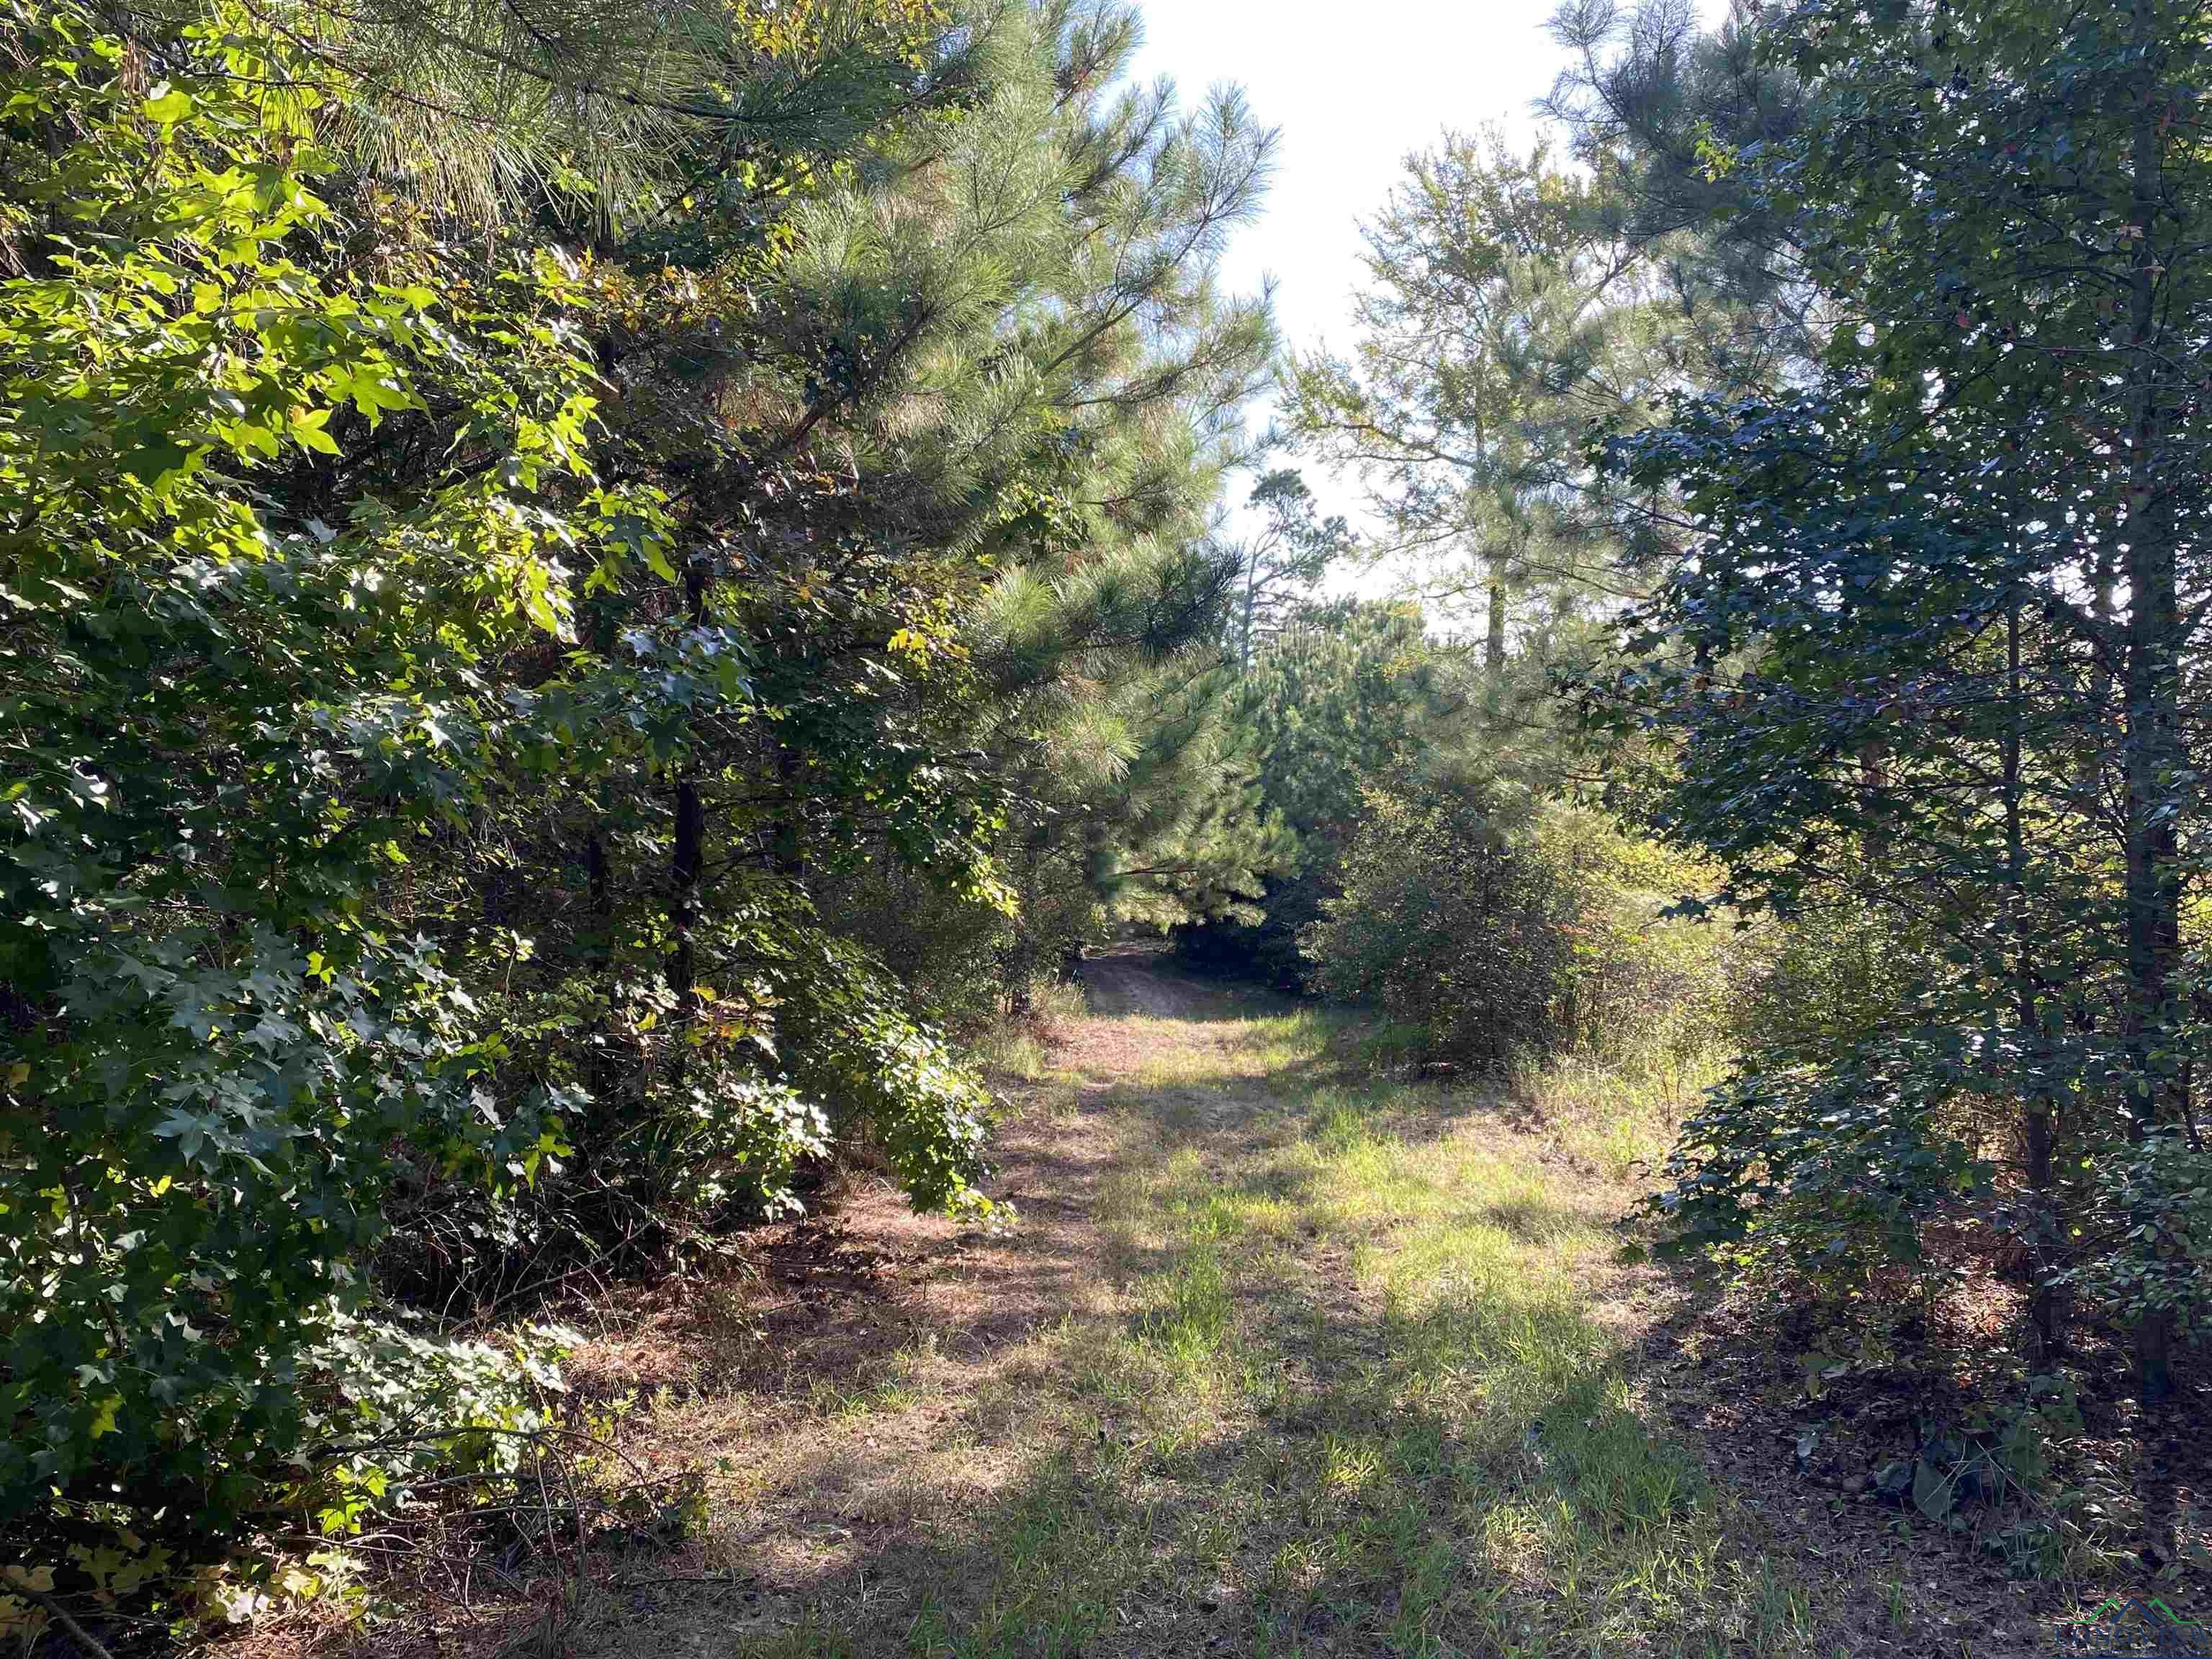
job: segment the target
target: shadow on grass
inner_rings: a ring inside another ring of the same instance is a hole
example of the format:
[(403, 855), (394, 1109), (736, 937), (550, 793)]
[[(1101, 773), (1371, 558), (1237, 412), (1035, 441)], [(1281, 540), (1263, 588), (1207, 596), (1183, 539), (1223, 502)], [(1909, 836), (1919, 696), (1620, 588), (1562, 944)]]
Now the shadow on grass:
[[(1287, 1297), (1244, 1297), (1224, 1365), (1253, 1367), (1226, 1421), (1193, 1427), (1149, 1420), (1137, 1388), (1177, 1339), (1172, 1319), (1133, 1340), (1101, 1389), (1066, 1401), (1072, 1419), (1055, 1439), (1032, 1448), (1020, 1476), (970, 1513), (936, 1515), (918, 1527), (864, 1530), (824, 1555), (819, 1572), (794, 1577), (786, 1552), (732, 1551), (730, 1585), (634, 1590), (621, 1607), (620, 1632), (571, 1631), (576, 1653), (679, 1652), (702, 1626), (738, 1639), (723, 1651), (774, 1656), (959, 1655), (963, 1659), (1107, 1653), (1566, 1652), (1611, 1634), (1662, 1652), (1707, 1654), (1790, 1651), (1788, 1607), (1759, 1603), (1720, 1569), (1689, 1467), (1653, 1439), (1577, 1337), (1551, 1365), (1474, 1403), (1458, 1376), (1470, 1363), (1499, 1364), (1535, 1326), (1564, 1313), (1449, 1301), (1410, 1319), (1316, 1308)], [(1126, 1411), (1139, 1419), (1133, 1433), (1104, 1429)]]
[[(926, 1655), (967, 1659), (1109, 1654), (1778, 1654), (1801, 1651), (1809, 1631), (1802, 1601), (1728, 1553), (1693, 1468), (1638, 1414), (1613, 1343), (1591, 1322), (1565, 1267), (1589, 1233), (1588, 1213), (1514, 1184), (1543, 1178), (1532, 1166), (1437, 1211), (1377, 1219), (1336, 1193), (1369, 1162), (1426, 1154), (1395, 1128), (1455, 1103), (1439, 1091), (1362, 1085), (1324, 1044), (1258, 1080), (1231, 1078), (1221, 1090), (1098, 1089), (1088, 1103), (1125, 1118), (1141, 1159), (1131, 1223), (1103, 1259), (1133, 1288), (1133, 1306), (1065, 1330), (1047, 1353), (1000, 1380), (1015, 1399), (971, 1400), (924, 1445), (850, 1444), (788, 1479), (804, 1500), (775, 1513), (803, 1530), (831, 1492), (912, 1482), (912, 1499), (890, 1518), (832, 1510), (823, 1547), (807, 1551), (773, 1528), (724, 1538), (715, 1553), (726, 1583), (644, 1586), (568, 1634), (571, 1651), (589, 1654)], [(1352, 1276), (1344, 1262), (1399, 1226), (1432, 1232), (1407, 1294)], [(988, 1481), (946, 1482), (947, 1451), (992, 1467)]]

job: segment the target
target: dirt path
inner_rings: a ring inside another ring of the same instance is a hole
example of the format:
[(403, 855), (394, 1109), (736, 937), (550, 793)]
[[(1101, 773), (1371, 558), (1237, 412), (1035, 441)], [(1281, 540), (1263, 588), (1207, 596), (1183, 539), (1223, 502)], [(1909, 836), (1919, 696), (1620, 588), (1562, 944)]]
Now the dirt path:
[[(1070, 1653), (1414, 1651), (1455, 1623), (1505, 1617), (1454, 1577), (1450, 1486), (1433, 1486), (1462, 1426), (1403, 1387), (1408, 1366), (1393, 1360), (1393, 1296), (1376, 1242), (1427, 1217), (1392, 1217), (1381, 1166), (1335, 1187), (1328, 1164), (1468, 1133), (1519, 1140), (1458, 1100), (1346, 1088), (1327, 1024), (1176, 973), (1155, 954), (1124, 951), (1085, 964), (1091, 1018), (1062, 1036), (1050, 1078), (1021, 1091), (1021, 1113), (1000, 1138), (997, 1191), (1020, 1211), (1011, 1232), (979, 1237), (907, 1216), (887, 1190), (857, 1191), (838, 1208), (836, 1233), (808, 1227), (793, 1235), (803, 1293), (761, 1319), (753, 1364), (657, 1410), (631, 1449), (660, 1468), (720, 1457), (711, 1525), (681, 1564), (635, 1577), (729, 1576), (729, 1585), (639, 1585), (580, 1620), (568, 1638), (574, 1653)], [(1483, 1242), (1511, 1254), (1594, 1243), (1617, 1195), (1528, 1182), (1468, 1140), (1454, 1155), (1486, 1198)], [(821, 1297), (822, 1266), (848, 1259), (873, 1271), (849, 1297)], [(1524, 1423), (1498, 1449), (1522, 1480)], [(1527, 1570), (1519, 1542), (1504, 1549), (1499, 1589)], [(694, 1334), (669, 1332), (676, 1352), (696, 1353)], [(643, 1355), (627, 1352), (611, 1368), (635, 1375)], [(1413, 1447), (1426, 1468), (1389, 1467)], [(1601, 1340), (1570, 1322), (1565, 1340)]]
[(886, 1656), (1815, 1654), (2013, 1655), (2041, 1650), (1987, 1618), (1960, 1629), (1902, 1578), (1885, 1597), (1856, 1563), (1840, 1577), (1749, 1516), (1675, 1437), (1636, 1341), (1660, 1311), (1663, 1285), (1611, 1267), (1613, 1222), (1633, 1195), (1480, 1094), (1378, 1071), (1357, 1019), (1287, 1008), (1182, 975), (1157, 957), (1122, 951), (1086, 964), (1090, 1016), (1060, 1036), (1046, 1076), (1014, 1086), (991, 1189), (1018, 1218), (988, 1231), (912, 1217), (884, 1185), (863, 1180), (765, 1243), (757, 1279), (679, 1287), (576, 1357), (576, 1389), (609, 1403), (626, 1456), (690, 1496), (683, 1540), (605, 1550), (585, 1589), (522, 1577), (442, 1617), (419, 1650), (556, 1656)]
[(1082, 979), (1086, 1001), (1094, 1022), (1125, 1020), (1133, 1018), (1201, 1022), (1224, 1018), (1229, 1000), (1220, 990), (1171, 970), (1156, 949), (1121, 946), (1097, 953), (1084, 964)]
[(1071, 1391), (1066, 1371), (1127, 1339), (1152, 1251), (1109, 1220), (1165, 1143), (1218, 1133), (1266, 1098), (1248, 1088), (1240, 1110), (1214, 1082), (1247, 1027), (1250, 1000), (1173, 972), (1154, 951), (1112, 952), (1085, 964), (1087, 1018), (1059, 1035), (1048, 1077), (1001, 1087), (1014, 1110), (994, 1139), (991, 1192), (1012, 1218), (981, 1230), (913, 1215), (887, 1182), (860, 1182), (824, 1206), (833, 1218), (792, 1226), (766, 1248), (771, 1297), (677, 1304), (623, 1341), (594, 1343), (572, 1369), (580, 1389), (665, 1391), (627, 1449), (654, 1473), (715, 1462), (711, 1527), (680, 1554), (617, 1579), (658, 1579), (601, 1600), (564, 1630), (565, 1651), (584, 1654), (913, 1652), (907, 1632), (879, 1623), (879, 1613), (957, 1602), (994, 1574), (988, 1520), (1017, 1512), (1069, 1457), (1127, 1450), (1118, 1405)]

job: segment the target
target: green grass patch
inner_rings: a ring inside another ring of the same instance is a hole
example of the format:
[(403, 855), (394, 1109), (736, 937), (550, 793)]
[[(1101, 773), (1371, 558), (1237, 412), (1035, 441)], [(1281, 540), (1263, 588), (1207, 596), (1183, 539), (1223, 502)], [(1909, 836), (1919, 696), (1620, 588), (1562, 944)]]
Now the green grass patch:
[(1551, 1156), (1480, 1091), (1449, 1088), (1399, 1065), (1404, 1044), (1344, 1016), (1300, 1011), (1249, 1018), (1122, 1021), (1141, 1058), (1114, 1096), (1127, 1155), (1101, 1196), (1102, 1267), (1124, 1286), (1122, 1317), (1073, 1322), (1058, 1336), (1021, 1421), (1032, 1440), (1021, 1478), (942, 1539), (942, 1567), (908, 1603), (901, 1627), (832, 1616), (810, 1652), (899, 1652), (963, 1659), (1184, 1651), (1249, 1656), (1365, 1652), (1413, 1656), (1783, 1655), (1812, 1652), (1813, 1622), (1802, 1594), (1729, 1548), (1719, 1509), (1689, 1458), (1653, 1433), (1595, 1304), (1623, 1193), (1608, 1177), (1647, 1152), (1668, 1082), (1656, 1074), (1609, 1097), (1594, 1072), (1547, 1073), (1545, 1109), (1567, 1118), (1598, 1172)]
[[(1802, 1601), (1728, 1558), (1713, 1504), (1689, 1461), (1650, 1433), (1587, 1289), (1608, 1247), (1610, 1190), (1571, 1186), (1494, 1115), (1434, 1086), (1382, 1076), (1400, 1052), (1341, 1017), (1302, 1012), (1220, 1024), (1143, 1062), (1139, 1090), (1224, 1091), (1238, 1105), (1226, 1119), (1178, 1110), (1148, 1119), (1141, 1094), (1127, 1102), (1133, 1139), (1158, 1146), (1151, 1166), (1113, 1190), (1107, 1216), (1138, 1311), (1069, 1377), (1113, 1426), (1101, 1443), (1067, 1449), (988, 1534), (997, 1571), (975, 1622), (939, 1621), (922, 1651), (976, 1656), (1125, 1648), (1169, 1606), (1209, 1632), (1216, 1650), (1259, 1655), (1354, 1649), (1418, 1654), (1788, 1653), (1810, 1639)], [(1591, 1139), (1641, 1157), (1641, 1099), (1623, 1102), (1613, 1126), (1579, 1108)]]

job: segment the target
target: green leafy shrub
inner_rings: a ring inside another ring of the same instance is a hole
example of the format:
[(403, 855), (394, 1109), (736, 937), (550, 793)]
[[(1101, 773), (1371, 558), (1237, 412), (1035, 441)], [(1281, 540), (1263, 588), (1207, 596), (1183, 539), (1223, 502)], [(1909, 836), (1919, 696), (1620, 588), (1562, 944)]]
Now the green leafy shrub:
[(2179, 1128), (2101, 1147), (2089, 1161), (2076, 1218), (2083, 1240), (2074, 1261), (2057, 1273), (2058, 1283), (2089, 1294), (2134, 1324), (2153, 1316), (2169, 1321), (2176, 1336), (2202, 1333), (2212, 1311), (2212, 1157)]
[(1755, 1269), (1808, 1279), (1835, 1299), (1863, 1289), (1876, 1267), (1919, 1264), (1926, 1219), (1958, 1200), (1984, 1189), (1990, 1173), (1946, 1092), (1934, 1088), (1917, 1042), (1867, 1043), (1853, 1054), (1826, 1066), (1746, 1070), (1711, 1091), (1702, 1109), (1685, 1123), (1651, 1208), (1668, 1223), (1672, 1247), (1730, 1249)]
[(1304, 939), (1317, 986), (1329, 995), (1375, 1006), (1393, 1019), (1421, 1025), (1435, 1051), (1494, 1063), (1522, 1050), (1535, 1054), (1650, 1044), (1693, 1047), (1711, 1040), (1723, 999), (1722, 943), (1713, 930), (1660, 919), (1680, 872), (1656, 849), (1624, 836), (1598, 815), (1557, 804), (1516, 806), (1478, 787), (1431, 787), (1417, 798), (1376, 792), (1344, 866), (1340, 891)]
[(1515, 1043), (1547, 1036), (1571, 955), (1567, 910), (1546, 871), (1517, 857), (1512, 829), (1472, 798), (1452, 795), (1416, 801), (1376, 793), (1368, 798), (1368, 818), (1345, 860), (1340, 890), (1302, 943), (1325, 995), (1374, 1006), (1395, 1021), (1418, 1023), (1440, 1050), (1501, 1060)]
[(558, 1326), (534, 1326), (504, 1335), (500, 1342), (428, 1336), (395, 1319), (360, 1317), (333, 1303), (317, 1340), (303, 1353), (302, 1374), (316, 1405), (306, 1430), (319, 1454), (304, 1475), (272, 1493), (272, 1504), (305, 1510), (314, 1529), (336, 1539), (359, 1533), (376, 1513), (410, 1498), (416, 1482), (472, 1470), (491, 1481), (513, 1474), (528, 1460), (533, 1439), (555, 1427), (563, 1386), (559, 1366), (581, 1335)]
[(1864, 1295), (1884, 1269), (1914, 1274), (1926, 1267), (1929, 1223), (1989, 1193), (1994, 1170), (1978, 1150), (1987, 1142), (1990, 1083), (1962, 1046), (1936, 1027), (1908, 1021), (1899, 1010), (1928, 1010), (1926, 987), (1941, 977), (1941, 951), (1925, 929), (1874, 904), (1847, 901), (1759, 922), (1746, 933), (1723, 1021), (1729, 1052), (1746, 1058), (1686, 1120), (1664, 1170), (1667, 1188), (1652, 1203), (1678, 1246), (1720, 1249), (1741, 1271), (1773, 1283), (1793, 1282), (1832, 1304)]
[(1727, 1033), (1736, 1051), (1815, 1056), (1850, 1049), (1879, 1035), (1911, 999), (1913, 988), (1932, 977), (1939, 967), (1939, 942), (1886, 907), (1844, 898), (1822, 908), (1801, 910), (1784, 921), (1766, 919), (1747, 934), (1727, 1011)]
[(821, 960), (788, 986), (793, 999), (783, 1024), (790, 1042), (792, 1085), (807, 1097), (823, 1103), (834, 1134), (867, 1140), (880, 1149), (896, 1176), (918, 1208), (966, 1212), (989, 1207), (971, 1184), (979, 1173), (990, 1107), (989, 1091), (940, 1030), (910, 1017), (878, 966), (848, 942), (824, 941)]
[[(532, 499), (544, 481), (580, 471), (589, 367), (558, 334), (562, 273), (525, 262), (473, 307), (311, 264), (330, 212), (313, 193), (315, 92), (276, 44), (207, 24), (174, 37), (155, 87), (126, 71), (127, 48), (77, 6), (15, 6), (0, 121), (16, 207), (70, 228), (51, 264), (0, 285), (0, 762), (8, 809), (0, 830), (0, 1530), (123, 1504), (145, 1531), (202, 1538), (234, 1525), (271, 1463), (297, 1450), (309, 1413), (302, 1357), (362, 1286), (398, 1138), (434, 1165), (493, 1183), (527, 1176), (556, 1147), (566, 1097), (543, 1087), (495, 1099), (480, 1080), (499, 1055), (434, 948), (382, 926), (379, 897), (422, 830), (471, 797), (512, 709), (482, 700), (472, 671), (489, 649), (562, 625), (561, 553), (583, 536)], [(324, 489), (312, 516), (272, 494), (276, 479), (335, 453), (334, 418), (371, 428), (437, 398), (468, 439), (404, 501)]]
[[(730, 912), (710, 933), (724, 984), (679, 999), (657, 973), (626, 985), (610, 1026), (623, 1062), (566, 1119), (563, 1153), (526, 1186), (496, 1188), (420, 1170), (405, 1182), (379, 1264), (380, 1282), (409, 1303), (483, 1318), (527, 1306), (577, 1273), (655, 1270), (704, 1250), (731, 1229), (800, 1212), (810, 1188), (835, 1159), (857, 1152), (881, 1159), (921, 1209), (964, 1213), (989, 1207), (975, 1191), (990, 1097), (942, 1030), (909, 1013), (910, 995), (864, 948), (781, 910), (751, 907)], [(588, 1014), (577, 1010), (565, 1025), (584, 1029)]]

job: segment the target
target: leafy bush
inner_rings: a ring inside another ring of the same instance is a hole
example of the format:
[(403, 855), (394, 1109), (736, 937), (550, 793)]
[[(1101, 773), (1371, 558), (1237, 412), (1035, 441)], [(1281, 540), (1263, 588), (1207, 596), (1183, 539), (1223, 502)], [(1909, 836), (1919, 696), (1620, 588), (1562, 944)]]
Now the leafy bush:
[(2085, 1243), (2077, 1260), (2057, 1273), (2058, 1283), (2087, 1292), (2135, 1325), (2153, 1316), (2168, 1322), (2176, 1336), (2201, 1334), (2212, 1313), (2212, 1156), (2180, 1130), (2171, 1130), (2101, 1148), (2090, 1160), (2076, 1218)]
[(1978, 1150), (1988, 1138), (1988, 1082), (1936, 1029), (1905, 1019), (1902, 1009), (1929, 1010), (1926, 988), (1941, 972), (1941, 951), (1925, 930), (1874, 904), (1847, 900), (1759, 923), (1744, 933), (1722, 1024), (1737, 1068), (1685, 1122), (1664, 1169), (1668, 1188), (1652, 1201), (1675, 1247), (1720, 1249), (1744, 1273), (1807, 1288), (1827, 1301), (1863, 1294), (1880, 1269), (1920, 1270), (1929, 1223), (1969, 1197), (1986, 1195), (1994, 1171)]
[(392, 1232), (379, 1258), (379, 1280), (409, 1303), (481, 1319), (528, 1304), (572, 1276), (664, 1267), (733, 1228), (800, 1211), (808, 1188), (838, 1156), (860, 1151), (881, 1159), (921, 1209), (963, 1213), (988, 1208), (971, 1185), (980, 1174), (990, 1097), (942, 1030), (910, 1013), (906, 992), (863, 948), (781, 911), (738, 911), (711, 932), (722, 988), (696, 988), (688, 1004), (654, 975), (627, 987), (604, 1042), (621, 1060), (605, 1067), (601, 1089), (565, 1121), (562, 1154), (526, 1188), (497, 1189), (417, 1170), (390, 1210)]
[[(0, 1527), (96, 1502), (131, 1505), (146, 1529), (200, 1536), (234, 1524), (269, 1462), (298, 1446), (306, 1419), (301, 1356), (362, 1287), (356, 1268), (380, 1228), (390, 1144), (404, 1135), (439, 1168), (528, 1175), (558, 1143), (558, 1091), (497, 1101), (476, 1080), (497, 1055), (434, 949), (379, 927), (378, 896), (419, 830), (474, 794), (505, 712), (478, 701), (472, 671), (489, 649), (561, 624), (559, 550), (590, 532), (526, 501), (543, 480), (575, 469), (590, 367), (544, 323), (563, 304), (561, 273), (526, 262), (473, 307), (299, 263), (325, 228), (308, 89), (276, 46), (199, 26), (175, 40), (168, 82), (143, 89), (89, 12), (68, 5), (15, 9), (17, 59), (0, 91), (7, 154), (40, 160), (10, 191), (75, 228), (65, 253), (0, 291), (0, 521), (38, 529), (3, 543), (6, 820), (0, 826), (0, 1322), (11, 1333), (0, 1382)], [(337, 451), (327, 428), (342, 407), (369, 426), (434, 398), (459, 410), (471, 441), (407, 501), (326, 495), (327, 520), (279, 509), (252, 477)]]
[(1394, 1020), (1418, 1023), (1443, 1051), (1501, 1060), (1517, 1042), (1546, 1040), (1571, 960), (1571, 911), (1550, 871), (1516, 845), (1513, 830), (1472, 798), (1449, 795), (1415, 802), (1377, 792), (1367, 797), (1368, 816), (1345, 861), (1340, 890), (1303, 941), (1319, 989), (1331, 997), (1371, 1005)]
[(918, 1208), (963, 1212), (988, 1206), (970, 1183), (979, 1173), (990, 1104), (989, 1092), (940, 1031), (908, 1016), (879, 969), (849, 943), (823, 941), (822, 961), (789, 982), (793, 1002), (782, 1025), (790, 1044), (792, 1083), (805, 1097), (823, 1103), (835, 1133), (866, 1138), (881, 1149), (895, 1175)]
[(1828, 1066), (1746, 1070), (1711, 1092), (1703, 1109), (1686, 1122), (1666, 1168), (1667, 1188), (1652, 1200), (1652, 1208), (1670, 1223), (1673, 1246), (1732, 1249), (1765, 1270), (1807, 1277), (1833, 1297), (1864, 1287), (1869, 1273), (1880, 1265), (1920, 1262), (1924, 1221), (1945, 1205), (1984, 1188), (1990, 1175), (1945, 1092), (1931, 1092), (1926, 1060), (1911, 1040), (1869, 1044)]
[(1914, 986), (1929, 979), (1939, 965), (1940, 943), (1887, 907), (1842, 898), (1826, 908), (1802, 910), (1785, 921), (1765, 921), (1747, 934), (1727, 1011), (1727, 1033), (1736, 1051), (1814, 1057), (1852, 1048), (1878, 1036), (1911, 1000)]
[(1024, 1015), (1045, 988), (1065, 981), (1085, 945), (1110, 930), (1109, 908), (1079, 861), (1055, 847), (1034, 854), (1017, 844), (1002, 853), (999, 867), (1012, 902), (995, 905), (942, 887), (877, 859), (838, 884), (821, 903), (825, 928), (852, 939), (878, 958), (917, 1012), (963, 1039), (992, 1030), (1004, 1018)]
[(317, 1341), (303, 1356), (302, 1379), (317, 1385), (307, 1397), (319, 1402), (307, 1437), (319, 1455), (274, 1502), (306, 1511), (316, 1531), (339, 1538), (361, 1531), (373, 1515), (411, 1496), (411, 1483), (467, 1469), (492, 1479), (512, 1474), (526, 1462), (532, 1437), (556, 1425), (552, 1410), (564, 1389), (558, 1366), (581, 1336), (562, 1327), (537, 1326), (505, 1335), (501, 1342), (429, 1337), (397, 1320), (359, 1317), (333, 1304)]
[(1416, 799), (1376, 792), (1344, 867), (1341, 890), (1304, 941), (1317, 986), (1329, 995), (1375, 1006), (1393, 1019), (1419, 1024), (1437, 1051), (1494, 1063), (1514, 1054), (1655, 1044), (1691, 1048), (1711, 1039), (1723, 1000), (1722, 943), (1714, 931), (1660, 918), (1679, 872), (1655, 848), (1625, 836), (1598, 815), (1557, 804), (1514, 807), (1476, 787), (1431, 788)]

